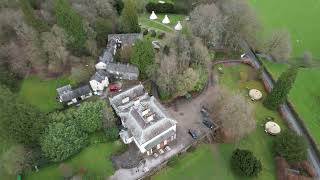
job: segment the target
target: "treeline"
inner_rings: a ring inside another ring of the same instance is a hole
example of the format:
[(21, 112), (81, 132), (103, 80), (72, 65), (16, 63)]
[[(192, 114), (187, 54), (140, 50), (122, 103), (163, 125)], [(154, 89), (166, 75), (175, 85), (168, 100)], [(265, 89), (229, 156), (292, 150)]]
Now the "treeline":
[(0, 173), (5, 170), (5, 173), (13, 175), (18, 174), (35, 166), (41, 166), (51, 162), (60, 162), (64, 160), (78, 152), (89, 144), (88, 138), (90, 134), (95, 132), (104, 131), (106, 135), (103, 141), (115, 141), (118, 137), (118, 130), (116, 124), (116, 119), (111, 107), (103, 100), (82, 103), (80, 107), (75, 109), (71, 108), (65, 111), (48, 114), (44, 114), (35, 107), (26, 103), (19, 97), (4, 86), (0, 86), (0, 137), (5, 139), (13, 145), (5, 149), (1, 149), (0, 160), (2, 164), (0, 168)]
[[(93, 1), (85, 0), (46, 0), (42, 1), (36, 0), (19, 0), (17, 1), (2, 1), (0, 4), (1, 9), (0, 14), (0, 49), (1, 67), (21, 78), (31, 74), (35, 74), (43, 78), (52, 77), (63, 75), (81, 74), (82, 70), (85, 65), (92, 65), (100, 54), (100, 52), (105, 46), (108, 33), (133, 32), (139, 32), (137, 2), (130, 0), (125, 1), (125, 3), (120, 0), (97, 0)], [(81, 78), (74, 80), (77, 84), (90, 77), (80, 77)], [(83, 76), (87, 76), (88, 73), (83, 73)]]

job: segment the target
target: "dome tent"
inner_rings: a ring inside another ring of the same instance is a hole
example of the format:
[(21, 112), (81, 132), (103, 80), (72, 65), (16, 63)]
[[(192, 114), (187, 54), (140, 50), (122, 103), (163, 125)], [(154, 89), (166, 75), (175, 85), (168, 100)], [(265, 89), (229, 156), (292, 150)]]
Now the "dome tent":
[(162, 21), (163, 24), (169, 24), (170, 22), (170, 21), (167, 15), (165, 15), (164, 19)]

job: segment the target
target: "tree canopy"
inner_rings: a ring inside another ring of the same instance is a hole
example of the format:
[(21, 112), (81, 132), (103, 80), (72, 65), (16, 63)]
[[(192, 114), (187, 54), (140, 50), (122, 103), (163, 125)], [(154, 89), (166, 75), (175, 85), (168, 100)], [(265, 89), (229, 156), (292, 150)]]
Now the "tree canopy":
[(64, 0), (55, 0), (54, 5), (55, 13), (57, 21), (57, 24), (63, 28), (65, 30), (69, 37), (69, 42), (72, 50), (79, 51), (77, 52), (82, 52), (85, 50), (84, 46), (87, 38), (86, 37), (86, 32), (85, 32), (83, 24), (82, 19), (71, 7), (68, 1)]
[(258, 176), (258, 175), (262, 169), (262, 165), (260, 161), (255, 157), (251, 151), (247, 150), (236, 149), (233, 153), (231, 159), (231, 166), (233, 171), (237, 174), (241, 176)]
[(147, 78), (146, 77), (147, 68), (154, 63), (154, 59), (155, 57), (153, 49), (150, 41), (148, 40), (141, 40), (136, 42), (134, 48), (133, 47), (133, 52), (130, 61), (131, 63), (137, 66), (140, 72), (140, 76), (143, 78)]
[(278, 136), (276, 138), (274, 142), (274, 150), (277, 155), (279, 155), (284, 158), (290, 163), (292, 163), (302, 161), (307, 159), (307, 145), (305, 139), (301, 136), (297, 135), (295, 132), (291, 131), (284, 131)]
[(75, 119), (77, 120), (82, 130), (86, 132), (91, 133), (101, 129), (102, 128), (103, 110), (105, 109), (106, 105), (107, 104), (103, 101), (98, 101), (96, 102), (83, 102), (77, 110)]
[(268, 108), (268, 109), (275, 110), (278, 106), (286, 101), (287, 95), (290, 91), (294, 82), (295, 82), (296, 76), (298, 72), (298, 68), (293, 66), (293, 67), (288, 68), (285, 72), (282, 73), (274, 86), (272, 90), (267, 96), (265, 100), (263, 102), (264, 106)]
[(45, 127), (46, 123), (45, 119), (45, 115), (41, 113), (38, 109), (31, 105), (24, 102), (23, 100), (19, 99), (17, 95), (13, 94), (10, 90), (5, 87), (0, 85), (0, 121), (2, 129), (4, 136), (17, 142), (22, 143), (26, 145), (36, 145)]
[(124, 4), (124, 7), (122, 11), (120, 19), (121, 23), (121, 29), (123, 32), (130, 33), (136, 33), (141, 31), (138, 20), (138, 16), (135, 2), (132, 0), (126, 0)]
[[(77, 152), (83, 147), (87, 144), (87, 139), (88, 135), (80, 130), (78, 126), (75, 121), (69, 120), (63, 122), (55, 121), (49, 124), (44, 134), (41, 138), (40, 142), (42, 150), (44, 153), (51, 161), (56, 162), (62, 161), (66, 159)], [(58, 117), (53, 117), (52, 116), (53, 120)], [(64, 116), (61, 113), (60, 116)]]

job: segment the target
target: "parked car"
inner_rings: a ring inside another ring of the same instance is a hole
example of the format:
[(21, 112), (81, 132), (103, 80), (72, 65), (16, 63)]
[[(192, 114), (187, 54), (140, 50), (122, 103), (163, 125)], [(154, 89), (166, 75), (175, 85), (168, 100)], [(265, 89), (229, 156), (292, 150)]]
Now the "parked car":
[(197, 139), (197, 134), (195, 130), (189, 129), (188, 132), (191, 136), (193, 139)]
[(213, 129), (214, 125), (213, 124), (209, 119), (206, 119), (202, 121), (205, 126), (211, 129)]
[(111, 83), (113, 84), (109, 84), (109, 91), (112, 92), (116, 92), (120, 90), (121, 90), (121, 84), (117, 83)]
[(208, 111), (208, 109), (203, 106), (202, 107), (200, 111), (204, 117), (209, 117), (210, 115)]

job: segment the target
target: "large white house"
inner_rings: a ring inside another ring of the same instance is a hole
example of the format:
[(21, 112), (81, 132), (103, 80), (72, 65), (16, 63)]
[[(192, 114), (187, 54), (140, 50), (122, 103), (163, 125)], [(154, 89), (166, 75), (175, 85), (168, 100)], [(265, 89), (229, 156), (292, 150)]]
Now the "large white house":
[(173, 119), (170, 116), (163, 106), (152, 96), (149, 96), (144, 90), (143, 85), (139, 84), (121, 92), (113, 96), (109, 97), (110, 102), (117, 114), (121, 119), (122, 124), (124, 128), (120, 131), (120, 136), (124, 143), (127, 144), (134, 142), (139, 149), (141, 153), (146, 153), (148, 156), (159, 150), (163, 148), (176, 139), (176, 126), (177, 122)]

